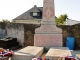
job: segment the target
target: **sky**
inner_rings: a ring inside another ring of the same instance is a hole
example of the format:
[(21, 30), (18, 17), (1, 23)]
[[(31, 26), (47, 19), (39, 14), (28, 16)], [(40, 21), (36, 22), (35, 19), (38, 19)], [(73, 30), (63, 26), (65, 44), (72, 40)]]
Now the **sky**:
[[(5, 19), (7, 19), (11, 21), (13, 19), (23, 13), (31, 8), (35, 5), (37, 5), (39, 7), (43, 7), (43, 0), (0, 0), (0, 20)], [(75, 20), (80, 21), (80, 0), (54, 0), (55, 2), (55, 16), (57, 16), (57, 17), (61, 15), (62, 14), (67, 14), (69, 19), (71, 19)]]

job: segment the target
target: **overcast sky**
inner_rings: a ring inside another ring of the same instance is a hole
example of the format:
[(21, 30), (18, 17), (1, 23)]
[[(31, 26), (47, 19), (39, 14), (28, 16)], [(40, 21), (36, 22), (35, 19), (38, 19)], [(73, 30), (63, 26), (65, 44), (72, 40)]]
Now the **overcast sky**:
[[(5, 19), (11, 20), (23, 13), (31, 8), (35, 5), (37, 5), (39, 7), (43, 7), (43, 0), (0, 0), (0, 20)], [(74, 20), (76, 20), (80, 21), (80, 0), (55, 0), (55, 14), (57, 17), (62, 14), (66, 14), (65, 13), (69, 16), (67, 17)]]

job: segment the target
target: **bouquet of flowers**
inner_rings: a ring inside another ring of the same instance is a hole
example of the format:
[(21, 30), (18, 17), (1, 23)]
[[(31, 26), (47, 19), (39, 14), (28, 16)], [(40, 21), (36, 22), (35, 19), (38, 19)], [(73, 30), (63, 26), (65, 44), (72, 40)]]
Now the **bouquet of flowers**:
[(13, 51), (8, 49), (2, 49), (4, 48), (0, 49), (0, 56), (5, 57), (3, 56), (8, 56), (9, 57), (13, 55)]
[(78, 60), (76, 57), (72, 56), (62, 56), (57, 59), (59, 60)]

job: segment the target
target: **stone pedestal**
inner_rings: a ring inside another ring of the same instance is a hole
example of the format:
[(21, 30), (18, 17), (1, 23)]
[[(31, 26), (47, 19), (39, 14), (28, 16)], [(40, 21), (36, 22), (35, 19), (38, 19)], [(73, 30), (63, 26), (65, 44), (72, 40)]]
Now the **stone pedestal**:
[(34, 44), (36, 46), (40, 46), (49, 47), (56, 46), (57, 47), (62, 46), (62, 34), (36, 34), (34, 35), (35, 39)]
[(41, 24), (41, 27), (36, 29), (35, 28), (35, 33), (38, 34), (61, 34), (62, 32), (62, 30), (61, 29), (56, 27), (56, 25), (52, 24), (53, 25), (49, 24)]

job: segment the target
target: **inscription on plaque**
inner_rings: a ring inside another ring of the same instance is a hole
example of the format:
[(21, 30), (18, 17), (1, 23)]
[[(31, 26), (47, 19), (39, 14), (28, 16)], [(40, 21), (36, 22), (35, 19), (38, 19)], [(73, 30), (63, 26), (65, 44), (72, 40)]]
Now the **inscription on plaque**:
[(55, 35), (51, 34), (47, 35), (46, 34), (42, 35), (43, 34), (39, 35), (41, 34), (37, 35), (35, 35), (35, 42), (36, 44), (34, 45), (43, 46), (41, 45), (46, 46), (62, 46), (62, 41), (61, 43), (62, 39), (62, 35), (58, 34), (60, 35), (54, 34)]

